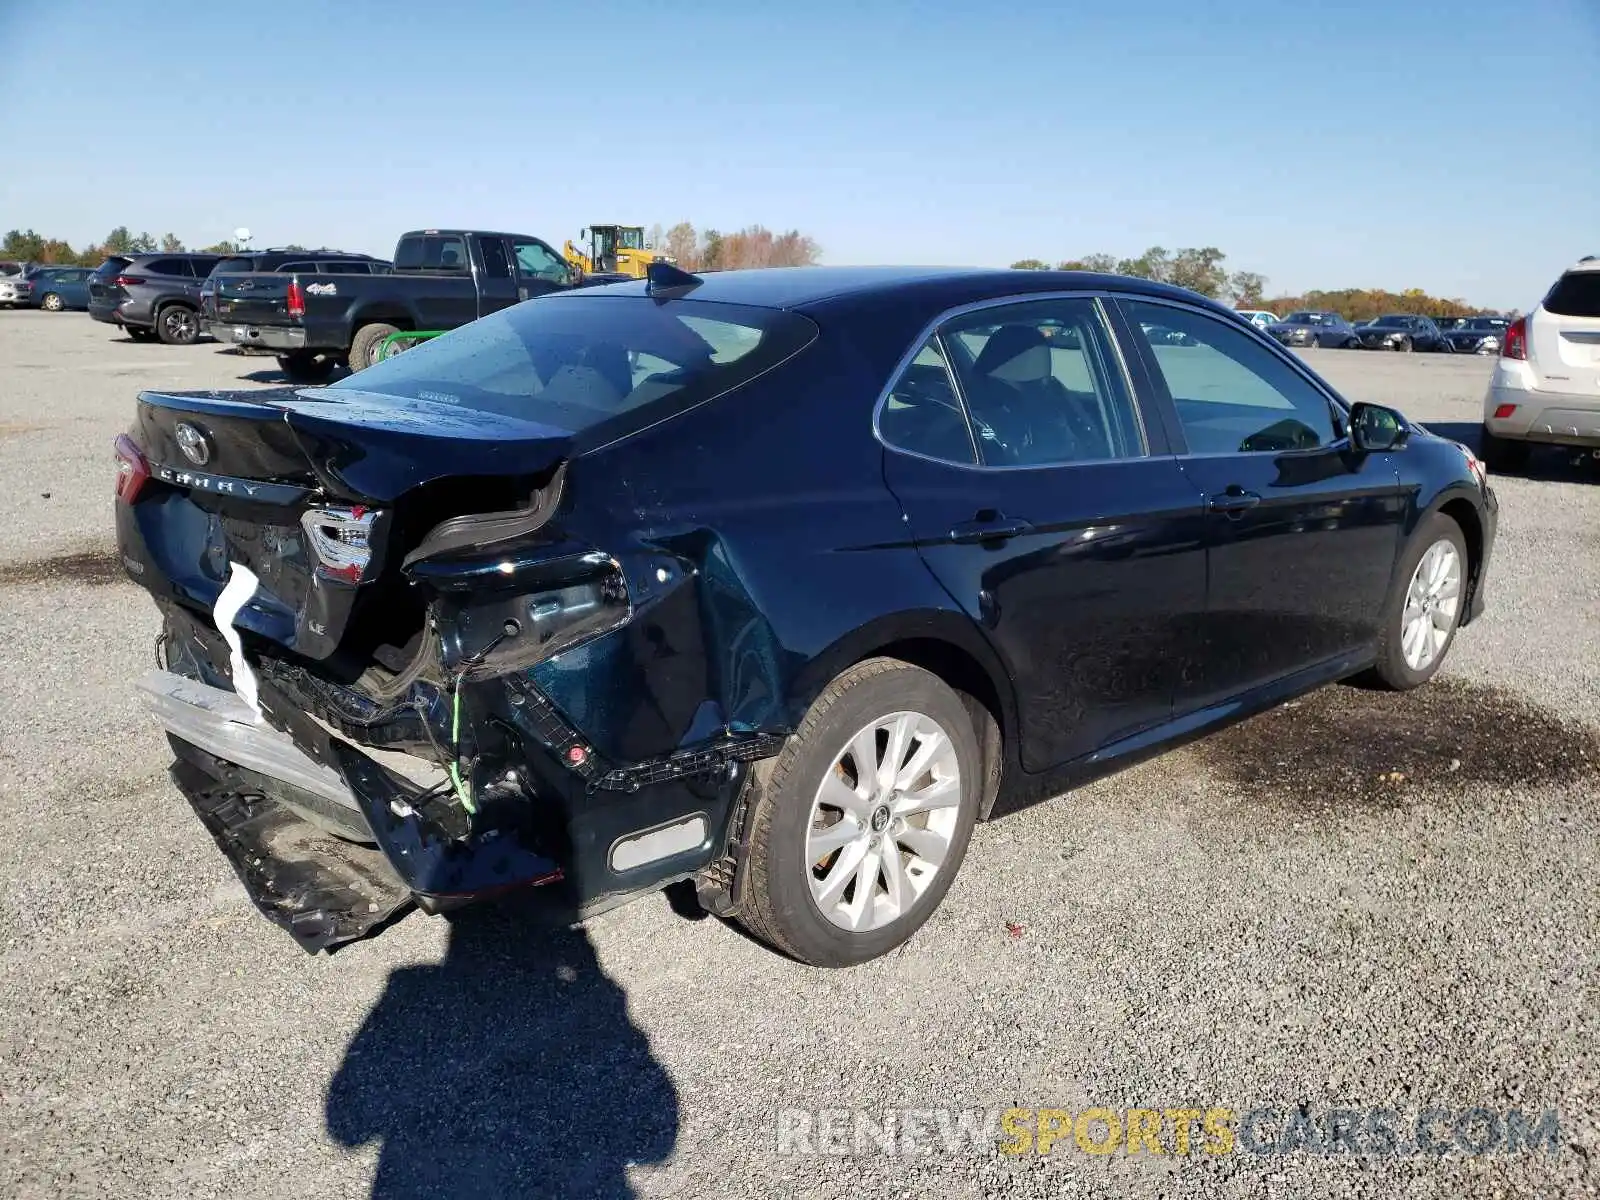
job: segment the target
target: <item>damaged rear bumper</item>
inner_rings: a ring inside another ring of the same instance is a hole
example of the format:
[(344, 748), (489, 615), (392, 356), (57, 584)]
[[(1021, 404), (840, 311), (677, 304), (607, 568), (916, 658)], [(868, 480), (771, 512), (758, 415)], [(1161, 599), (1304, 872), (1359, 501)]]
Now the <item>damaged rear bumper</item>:
[(291, 665), (263, 663), (255, 676), (260, 715), (230, 685), (227, 648), (218, 635), (185, 609), (167, 601), (166, 662), (171, 669), (149, 671), (137, 684), (143, 700), (167, 731), (177, 757), (171, 776), (236, 871), (257, 908), (311, 953), (376, 932), (413, 905), (435, 913), (504, 892), (560, 882), (562, 907), (581, 917), (722, 864), (751, 762), (777, 752), (783, 738), (754, 733), (713, 739), (643, 763), (613, 761), (588, 744), (524, 671), (467, 684), (464, 691), (474, 726), (496, 732), (491, 747), (470, 761), (472, 808), (464, 808), (450, 788), (415, 776), (441, 766), (395, 748), (401, 719), (413, 744), (426, 713), (399, 704), (400, 719), (365, 728), (349, 712), (330, 710), (316, 684)]

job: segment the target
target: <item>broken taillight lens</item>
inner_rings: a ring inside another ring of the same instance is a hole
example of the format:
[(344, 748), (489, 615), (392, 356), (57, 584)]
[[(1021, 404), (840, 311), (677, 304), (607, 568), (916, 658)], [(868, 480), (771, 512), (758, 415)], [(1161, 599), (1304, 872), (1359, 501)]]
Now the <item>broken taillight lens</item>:
[(114, 455), (117, 466), (117, 474), (115, 487), (117, 499), (130, 504), (136, 500), (150, 476), (148, 462), (138, 447), (128, 435), (122, 433), (114, 440)]
[(373, 525), (379, 513), (362, 505), (348, 508), (320, 508), (307, 511), (300, 520), (318, 576), (353, 585), (362, 583), (371, 562)]

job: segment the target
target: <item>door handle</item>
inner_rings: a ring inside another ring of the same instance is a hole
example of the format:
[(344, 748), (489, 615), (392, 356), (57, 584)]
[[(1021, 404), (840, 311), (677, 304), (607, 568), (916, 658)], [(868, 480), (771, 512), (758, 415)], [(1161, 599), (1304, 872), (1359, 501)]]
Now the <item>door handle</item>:
[(1027, 532), (1033, 528), (1030, 522), (1019, 519), (1009, 519), (998, 516), (990, 519), (977, 519), (954, 526), (950, 531), (950, 541), (960, 544), (967, 544), (1004, 541)]
[(1226, 492), (1211, 495), (1208, 499), (1209, 511), (1230, 514), (1238, 514), (1254, 507), (1261, 502), (1260, 494), (1248, 492), (1236, 487), (1230, 487)]

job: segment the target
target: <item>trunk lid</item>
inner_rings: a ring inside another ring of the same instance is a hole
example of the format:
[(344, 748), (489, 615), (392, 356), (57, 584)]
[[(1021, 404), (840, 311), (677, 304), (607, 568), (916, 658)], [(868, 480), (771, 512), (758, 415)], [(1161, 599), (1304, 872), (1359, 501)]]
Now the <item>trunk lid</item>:
[(1600, 396), (1600, 269), (1586, 267), (1565, 273), (1528, 320), (1528, 359), (1538, 379), (1538, 386), (1552, 391), (1589, 396)]
[(529, 499), (567, 454), (570, 436), (566, 431), (516, 419), (345, 389), (283, 389), (249, 393), (170, 394), (140, 393), (133, 437), (148, 461), (151, 480), (131, 505), (119, 502), (117, 523), (122, 554), (139, 583), (206, 611), (239, 603), (236, 623), (309, 658), (324, 659), (336, 651), (360, 606), (395, 585), (401, 558), (442, 516), (420, 498), (428, 485), (451, 479), (470, 496), (482, 490), (486, 509), (505, 506), (508, 492)]
[(128, 266), (131, 260), (121, 256), (112, 256), (89, 276), (89, 293), (91, 300), (108, 304), (120, 301), (126, 292), (121, 286), (114, 283), (115, 278)]

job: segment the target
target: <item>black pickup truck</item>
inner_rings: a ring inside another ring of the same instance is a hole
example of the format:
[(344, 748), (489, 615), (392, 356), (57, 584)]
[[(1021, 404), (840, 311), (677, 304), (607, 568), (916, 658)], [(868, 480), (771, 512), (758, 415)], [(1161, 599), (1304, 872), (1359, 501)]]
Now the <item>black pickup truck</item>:
[(471, 230), (428, 229), (404, 233), (398, 241), (389, 271), (379, 274), (303, 274), (279, 271), (232, 274), (218, 278), (213, 294), (205, 300), (202, 319), (217, 340), (277, 355), (280, 367), (293, 382), (323, 381), (343, 362), (354, 372), (372, 364), (384, 338), (399, 331), (450, 330), (511, 305), (555, 290), (615, 282), (627, 277), (616, 274), (587, 274), (581, 278), (547, 242), (527, 235)]

